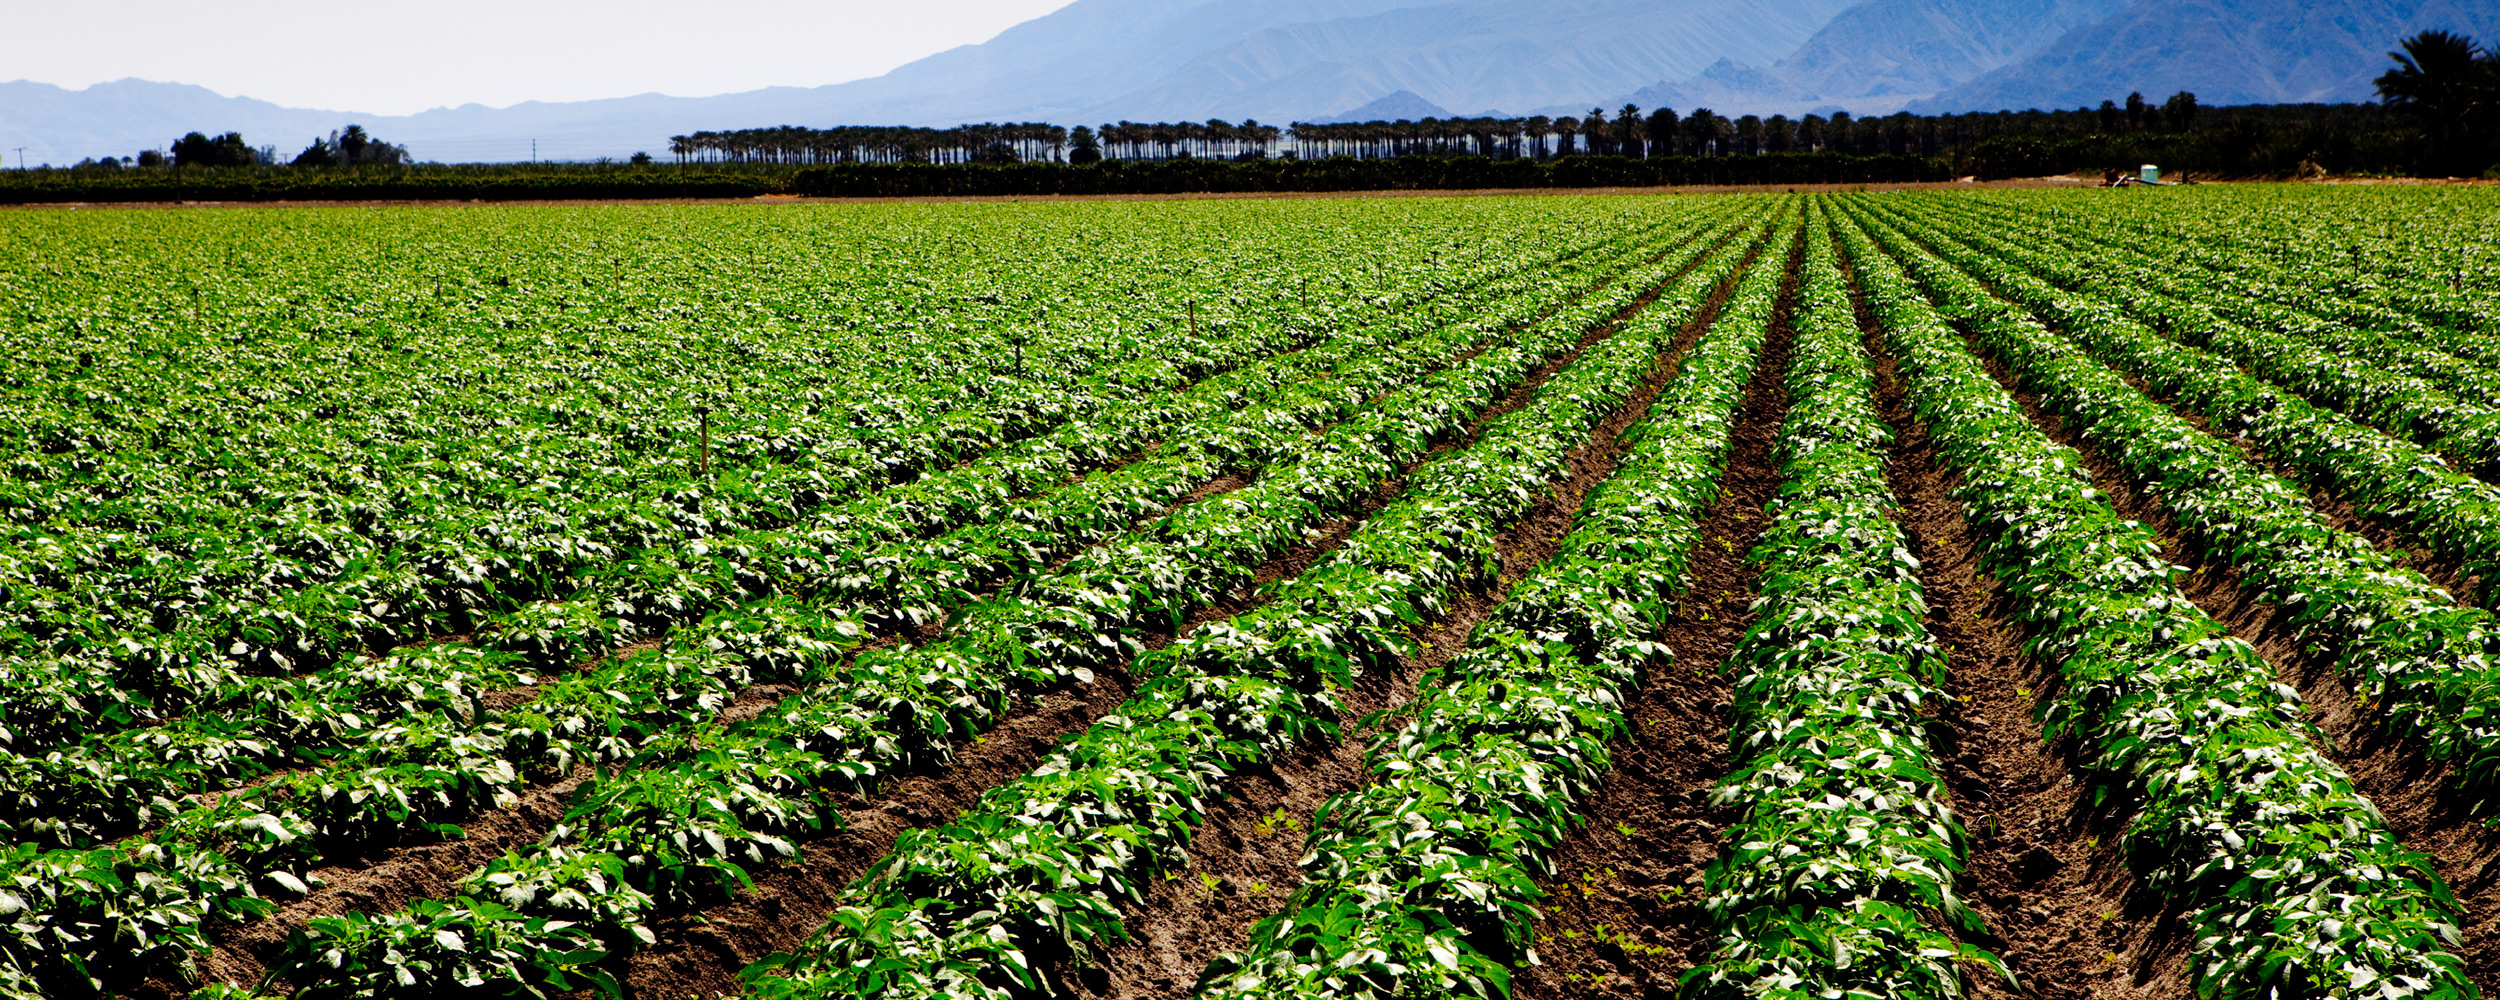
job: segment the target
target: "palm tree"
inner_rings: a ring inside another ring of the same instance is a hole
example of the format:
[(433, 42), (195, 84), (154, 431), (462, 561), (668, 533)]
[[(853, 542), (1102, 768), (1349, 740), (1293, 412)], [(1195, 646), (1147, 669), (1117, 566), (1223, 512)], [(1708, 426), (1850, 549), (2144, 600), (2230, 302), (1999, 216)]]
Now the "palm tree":
[(2193, 92), (2182, 91), (2171, 96), (2163, 105), (2164, 119), (2169, 129), (2175, 132), (2185, 132), (2189, 130), (2199, 109), (2197, 98)]
[(1761, 154), (1764, 141), (1764, 122), (1756, 115), (1746, 115), (1735, 122), (1734, 134), (1739, 152), (1748, 156)]
[(2477, 45), (2470, 37), (2433, 29), (2403, 40), (2400, 51), (2388, 55), (2398, 66), (2378, 78), (2375, 84), (2385, 106), (2407, 110), (2421, 123), (2428, 146), (2423, 164), (2435, 173), (2458, 174), (2475, 166), (2476, 145), (2487, 142), (2500, 101), (2500, 54)]
[(1680, 128), (1681, 117), (1673, 109), (1662, 107), (1651, 113), (1648, 119), (1646, 131), (1649, 138), (1649, 155), (1656, 157), (1673, 156), (1676, 151), (1676, 141)]
[(1716, 138), (1715, 122), (1716, 114), (1707, 108), (1695, 108), (1684, 120), (1683, 124), (1688, 154), (1696, 156), (1708, 155), (1711, 151), (1710, 145)]
[(1790, 152), (1795, 146), (1795, 131), (1794, 126), (1785, 115), (1774, 115), (1764, 123), (1764, 146), (1766, 152), (1775, 153)]

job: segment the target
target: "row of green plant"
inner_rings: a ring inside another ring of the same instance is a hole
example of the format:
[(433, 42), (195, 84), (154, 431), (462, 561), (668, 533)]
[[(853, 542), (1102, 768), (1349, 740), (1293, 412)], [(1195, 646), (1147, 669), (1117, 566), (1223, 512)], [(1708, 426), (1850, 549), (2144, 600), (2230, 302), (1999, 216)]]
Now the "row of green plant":
[(2452, 331), (2423, 323), (2413, 315), (2353, 298), (2350, 287), (2315, 287), (2316, 274), (2303, 279), (2252, 274), (2247, 266), (2203, 266), (2197, 257), (2231, 259), (2221, 254), (2191, 255), (2164, 239), (2099, 221), (2077, 221), (2058, 226), (2059, 238), (2068, 245), (2107, 257), (2155, 263), (2172, 281), (2167, 290), (2177, 293), (2186, 290), (2211, 306), (2217, 316), (2251, 327), (2296, 338), (2347, 358), (2418, 379), (2465, 400), (2489, 404), (2500, 394), (2500, 371), (2474, 356), (2488, 358), (2500, 351), (2500, 336)]
[[(666, 376), (639, 367), (649, 359), (580, 342), (551, 345), (594, 381), (553, 386), (526, 370), (472, 393), (435, 393), (425, 373), (488, 363), (455, 345), (357, 402), (333, 388), (310, 389), (328, 402), (235, 407), (144, 376), (130, 349), (43, 392), (56, 403), (19, 409), (24, 476), (13, 491), (24, 512), (0, 588), (20, 696), (5, 699), (20, 750), (39, 749), (67, 734), (27, 732), (65, 705), (64, 731), (106, 730), (168, 712), (250, 700), (255, 676), (297, 673), (434, 635), (490, 632), (527, 646), (544, 619), (597, 616), (656, 571), (640, 562), (702, 561), (691, 549), (724, 535), (806, 529), (853, 514), (839, 502), (1020, 444), (1004, 458), (1041, 483), (1055, 480), (1065, 452), (1108, 451), (1118, 439), (1049, 431), (1107, 424), (1141, 442), (1158, 435), (1172, 391), (1315, 341), (1345, 324), (1371, 324), (1491, 277), (1539, 264), (1533, 256), (1469, 250), (1444, 274), (1415, 269), (1355, 293), (1351, 309), (1309, 309), (1307, 294), (1265, 303), (1174, 307), (1148, 324), (1042, 316), (1050, 335), (1026, 347), (1027, 331), (950, 332), (925, 342), (927, 373), (888, 363), (841, 375), (854, 345), (759, 337), (745, 393), (698, 417), (694, 400), (650, 393)], [(201, 337), (169, 335), (164, 349), (187, 352), (173, 369), (240, 392), (273, 369), (310, 384), (360, 357), (322, 354), (334, 340), (306, 333), (237, 360)], [(1104, 263), (1068, 283), (1073, 293), (1122, 296), (1135, 271)], [(1019, 357), (1014, 370), (946, 377), (959, 352)], [(628, 409), (597, 418), (634, 429), (602, 434), (565, 415), (567, 401)], [(922, 300), (896, 322), (953, 325), (958, 307)], [(156, 407), (207, 414), (170, 436)], [(715, 452), (723, 471), (702, 476), (703, 452)], [(571, 597), (573, 606), (529, 607), (531, 601)], [(1296, 249), (1253, 267), (1301, 259)], [(846, 331), (832, 341), (875, 339)]]
[(1531, 509), (1595, 429), (1642, 386), (1682, 327), (1750, 255), (1740, 242), (1724, 246), (1625, 326), (1538, 387), (1529, 403), (1494, 422), (1468, 447), (1435, 458), (1408, 477), (1405, 495), (1368, 518), (1330, 558), (1276, 589), (1262, 608), (1208, 627), (1140, 660), (1138, 694), (1022, 778), (990, 791), (976, 807), (944, 828), (905, 834), (798, 956), (766, 964), (782, 974), (754, 976), (754, 995), (779, 998), (907, 993), (1001, 997), (1043, 989), (1042, 969), (1056, 956), (1086, 957), (1127, 936), (1122, 910), (1144, 901), (1147, 885), (1186, 866), (1188, 843), (1225, 775), (1306, 741), (1340, 736), (1341, 690), (1420, 652), (1410, 632), (1446, 609), (1461, 587), (1492, 585), (1503, 572), (1499, 531)]
[(792, 187), (800, 193), (833, 197), (1074, 195), (1412, 190), (1543, 189), (1668, 186), (1930, 182), (1952, 180), (1951, 164), (1939, 159), (1902, 155), (1861, 156), (1824, 153), (1749, 156), (1678, 156), (1643, 159), (1574, 155), (1553, 160), (1500, 159), (1478, 156), (1430, 156), (1365, 159), (1342, 157), (1306, 160), (1107, 162), (1084, 166), (1033, 164), (1009, 166), (964, 165), (854, 164), (810, 168), (795, 176)]
[(1886, 478), (1885, 448), (1893, 433), (1875, 408), (1874, 376), (1852, 302), (1818, 204), (1807, 235), (1786, 385), (1789, 409), (1777, 456), (1783, 483), (1764, 511), (1770, 523), (1750, 557), (1760, 571), (1755, 623), (1732, 652), (1734, 770), (1713, 796), (1741, 816), (1725, 835), (1729, 850), (1708, 873), (1701, 906), (1722, 932), (1712, 959), (1686, 975), (1689, 996), (1797, 1000), (1819, 997), (1948, 998), (1966, 995), (1965, 963), (2011, 978), (2000, 959), (1957, 938), (1985, 928), (1955, 887), (1969, 849), (1927, 734), (1944, 696), (1945, 657), (1928, 632), (1918, 568)]
[[(803, 832), (840, 821), (829, 796), (857, 789), (913, 755), (943, 753), (947, 743), (985, 728), (1015, 692), (1082, 681), (1138, 652), (1136, 632), (1168, 627), (1253, 578), (1258, 567), (1328, 521), (1343, 515), (1548, 357), (1567, 349), (1585, 328), (1629, 303), (1676, 267), (1661, 263), (1637, 266), (1619, 280), (1461, 361), (1386, 397), (1249, 486), (1188, 507), (1087, 551), (1059, 570), (970, 608), (943, 643), (866, 654), (756, 719), (722, 731), (694, 730), (680, 739), (694, 754), (647, 753), (617, 777), (576, 798), (567, 820), (539, 844), (510, 854), (463, 881), (460, 895), (383, 914), (322, 918), (275, 969), (291, 981), (349, 995), (387, 987), (403, 976), (449, 985), (484, 978), (524, 984), (566, 982), (583, 972), (579, 955), (632, 949), (647, 941), (644, 919), (653, 906), (716, 900), (745, 882), (747, 865), (784, 855)], [(1495, 332), (1536, 320), (1546, 309), (1479, 320)]]
[[(1108, 320), (1043, 311), (1038, 338), (1029, 311), (898, 295), (904, 312), (854, 299), (837, 335), (756, 337), (740, 393), (697, 418), (701, 396), (654, 395), (683, 357), (654, 357), (582, 336), (549, 342), (560, 376), (474, 355), (476, 345), (445, 329), (440, 349), (369, 385), (314, 387), (332, 374), (360, 381), (356, 352), (310, 330), (233, 358), (191, 334), (162, 337), (177, 372), (202, 379), (200, 393), (144, 374), (146, 350), (99, 344), (79, 357), (111, 357), (45, 391), (56, 403), (21, 410), (24, 524), (0, 599), (13, 606), (5, 638), (74, 683), (51, 699), (91, 707), (82, 727), (111, 727), (110, 715), (149, 715), (157, 687), (210, 700), (236, 677), (299, 670), (428, 636), (480, 631), (480, 617), (595, 585), (581, 576), (652, 549), (662, 558), (701, 536), (796, 525), (842, 498), (947, 467), (1086, 415), (1115, 415), (1167, 391), (1453, 290), (1488, 268), (1536, 264), (1458, 239), (1452, 273), (1405, 266), (1388, 282), (1344, 282), (1349, 307), (1313, 307), (1309, 292), (1236, 306), (1210, 294), (1205, 314), (1158, 291), (1135, 312)], [(1136, 255), (1112, 255), (1062, 285), (1076, 295), (1127, 295)], [(206, 400), (213, 386), (251, 398), (275, 369), (311, 395), (258, 407)], [(885, 331), (887, 349), (926, 365), (854, 365), (866, 329)], [(482, 366), (503, 372), (471, 392), (436, 392), (435, 376)], [(201, 413), (174, 440), (133, 414), (156, 409)], [(719, 475), (699, 475), (701, 422), (713, 422)], [(123, 274), (94, 282), (106, 303), (129, 279)], [(579, 425), (589, 406), (615, 431)], [(31, 355), (60, 358), (66, 347), (45, 341)], [(994, 370), (997, 357), (1019, 357), (1013, 370)], [(1254, 264), (1248, 281), (1280, 276)], [(909, 327), (936, 327), (916, 346)], [(1445, 229), (1414, 247), (1443, 246)]]
[(2352, 506), (2359, 515), (2410, 537), (2469, 576), (2500, 577), (2500, 488), (2453, 470), (2438, 455), (2267, 384), (2227, 358), (2162, 337), (2109, 300), (2061, 287), (2077, 265), (2053, 252), (1995, 237), (1986, 230), (1910, 214), (1901, 216), (1940, 253), (1998, 293), (2026, 307), (2087, 347), (2094, 357), (2143, 382), (2153, 392), (2206, 419), (2213, 428), (2245, 438), (2259, 452)]
[(788, 192), (795, 167), (705, 165), (694, 167), (511, 164), (371, 166), (348, 169), (303, 170), (285, 166), (104, 171), (68, 170), (16, 171), (0, 177), (0, 204), (203, 202), (485, 200), (745, 199)]
[[(2340, 202), (2330, 211), (2290, 190), (2254, 190), (2166, 205), (2158, 216), (2138, 216), (2141, 205), (2106, 206), (2090, 214), (2051, 204), (2026, 206), (1982, 200), (1965, 206), (1984, 217), (2024, 226), (2045, 224), (2064, 232), (2149, 253), (2174, 266), (2185, 265), (2230, 278), (2252, 293), (2323, 318), (2423, 343), (2485, 366), (2500, 365), (2500, 298), (2488, 290), (2495, 266), (2468, 253), (2483, 215), (2470, 192), (2407, 193), (2377, 204)], [(2469, 274), (2483, 287), (2468, 287)]]
[(2200, 430), (2128, 384), (2123, 377), (1943, 260), (1890, 231), (1877, 236), (1913, 273), (1947, 314), (1972, 332), (1978, 343), (2005, 362), (2016, 378), (2173, 514), (2187, 541), (2228, 562), (2256, 597), (2285, 606), (2303, 641), (2318, 641), (2354, 684), (2363, 706), (2404, 732), (2426, 738), (2431, 758), (2452, 761), (2466, 781), (2481, 785), (2500, 771), (2500, 735), (2490, 720), (2500, 699), (2491, 646), (2500, 636), (2500, 620), (2481, 608), (2459, 607), (2453, 597), (2359, 535), (2336, 529), (2310, 505), (2299, 488), (2255, 467), (2236, 447)]
[[(2341, 336), (2321, 336), (2316, 329), (2286, 330), (2289, 310), (2274, 309), (2275, 319), (2260, 327), (2229, 318), (2253, 308), (2232, 303), (2246, 299), (2136, 252), (2079, 243), (2053, 230), (2042, 238), (2078, 256), (2068, 289), (2110, 301), (2175, 341), (2227, 355), (2257, 376), (2391, 434), (2428, 445), (2482, 477), (2500, 476), (2500, 405), (2488, 401), (2500, 382), (2467, 379), (2459, 392), (2411, 371), (2432, 369), (2443, 355), (2429, 348), (2403, 344), (2366, 331), (2348, 330)], [(2386, 351), (2340, 350), (2338, 344), (2367, 341)], [(2401, 356), (2425, 361), (2389, 366), (2388, 360)]]
[(1672, 661), (1663, 640), (1707, 509), (1717, 499), (1738, 408), (1765, 341), (1796, 223), (1786, 212), (1780, 226), (1640, 421), (1626, 432), (1616, 472), (1589, 492), (1554, 557), (1527, 571), (1451, 662), (1419, 682), (1419, 697), (1396, 714), (1412, 723), (1381, 738), (1367, 756), (1374, 783), (1326, 802), (1313, 821), (1303, 864), (1305, 880), (1280, 910), (1255, 924), (1246, 948), (1214, 959), (1198, 984), (1199, 995), (1219, 997), (1312, 997), (1507, 996), (1512, 967), (1537, 962), (1531, 934), (1553, 857), (1611, 764), (1607, 743), (1628, 734), (1628, 694), (1647, 672)]
[(673, 199), (745, 199), (782, 194), (854, 198), (952, 197), (1399, 190), (1942, 181), (1952, 179), (1952, 165), (1943, 159), (1899, 154), (1782, 153), (1758, 156), (1566, 157), (1550, 160), (1457, 156), (1230, 160), (1106, 161), (1089, 164), (850, 164), (814, 167), (717, 165), (670, 167), (505, 166), (452, 169), (430, 166), (309, 171), (280, 168), (101, 172), (41, 171), (0, 173), (0, 204), (323, 201), (511, 201)]
[[(805, 532), (750, 532), (696, 543), (664, 577), (642, 559), (643, 595), (670, 584), (666, 595), (622, 601), (623, 594), (529, 606), (485, 639), (492, 653), (448, 646), (261, 686), (247, 710), (193, 715), (170, 725), (122, 731), (40, 757), (12, 756), (0, 776), (0, 815), (20, 836), (70, 847), (148, 824), (165, 800), (235, 782), (271, 766), (327, 756), (419, 711), (456, 723), (464, 713), (444, 712), (437, 687), (470, 697), (531, 683), (515, 656), (542, 670), (701, 618), (739, 602), (788, 597), (880, 629), (903, 621), (940, 621), (981, 592), (1030, 574), (1177, 501), (1227, 468), (1258, 469), (1311, 429), (1342, 419), (1392, 385), (1478, 344), (1489, 330), (1466, 321), (1505, 299), (1544, 302), (1537, 290), (1572, 287), (1619, 263), (1616, 253), (1539, 261), (1545, 273), (1512, 275), (1416, 307), (1388, 321), (1094, 421), (1080, 421), (991, 457), (841, 506)], [(1137, 460), (1030, 496), (1015, 494), (1125, 456)], [(619, 685), (613, 666), (558, 685), (600, 689)], [(453, 664), (463, 672), (438, 679), (423, 675)], [(1130, 452), (1154, 438), (1162, 442), (1141, 457)], [(466, 724), (478, 725), (480, 707), (465, 712)]]
[(2151, 530), (2122, 518), (2095, 492), (2081, 456), (2050, 441), (1985, 370), (1895, 263), (1852, 223), (1841, 234), (1863, 290), (1903, 370), (1913, 412), (1929, 427), (1976, 530), (1985, 568), (2001, 582), (2015, 616), (2033, 631), (2028, 651), (2054, 667), (2061, 681), (2044, 712), (2048, 736), (2072, 739), (2096, 780), (2093, 799), (2128, 811), (2125, 848), (2151, 891), (2192, 907), (2193, 979), (2201, 996), (2314, 995), (2465, 998), (2477, 995), (2452, 947), (2459, 939), (2456, 902), (2423, 855), (2407, 850), (2344, 772), (2321, 754), (2300, 700), (2264, 659), (2185, 597)]

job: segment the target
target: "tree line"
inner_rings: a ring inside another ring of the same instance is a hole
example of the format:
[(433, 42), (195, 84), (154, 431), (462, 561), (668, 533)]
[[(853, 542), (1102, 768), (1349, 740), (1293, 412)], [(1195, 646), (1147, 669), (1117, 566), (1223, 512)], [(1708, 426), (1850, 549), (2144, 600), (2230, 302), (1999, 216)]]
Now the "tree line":
[[(802, 164), (878, 163), (939, 165), (1171, 160), (1351, 157), (1361, 159), (1456, 155), (1545, 160), (1578, 155), (1639, 158), (1829, 152), (1850, 155), (1948, 156), (1964, 145), (1997, 135), (2067, 130), (2064, 118), (2025, 114), (1854, 117), (1850, 113), (1728, 117), (1704, 107), (1685, 113), (1627, 105), (1613, 112), (1594, 108), (1584, 116), (1399, 120), (1356, 123), (1294, 123), (1289, 130), (1247, 121), (1137, 123), (1126, 121), (1070, 130), (1046, 123), (970, 124), (947, 128), (851, 126), (818, 129), (795, 126), (704, 132), (671, 137), (670, 150), (680, 163)], [(2192, 93), (2179, 93), (2157, 107), (2132, 94), (2124, 110), (2107, 101), (2099, 116), (2104, 128), (2185, 131), (2201, 109)], [(1295, 149), (1275, 149), (1289, 136)]]
[(818, 129), (788, 125), (764, 128), (699, 132), (671, 137), (669, 151), (680, 164), (721, 164), (927, 163), (931, 164), (1012, 163), (1059, 158), (1071, 140), (1067, 128), (1041, 123), (962, 125), (946, 129), (893, 126), (850, 126)]
[(172, 142), (167, 150), (144, 150), (132, 156), (113, 155), (84, 159), (70, 168), (79, 171), (112, 171), (124, 169), (269, 167), (283, 165), (301, 168), (403, 165), (411, 161), (406, 148), (371, 136), (360, 124), (350, 124), (325, 136), (318, 136), (292, 160), (281, 161), (276, 146), (252, 147), (238, 131), (215, 136), (195, 131)]

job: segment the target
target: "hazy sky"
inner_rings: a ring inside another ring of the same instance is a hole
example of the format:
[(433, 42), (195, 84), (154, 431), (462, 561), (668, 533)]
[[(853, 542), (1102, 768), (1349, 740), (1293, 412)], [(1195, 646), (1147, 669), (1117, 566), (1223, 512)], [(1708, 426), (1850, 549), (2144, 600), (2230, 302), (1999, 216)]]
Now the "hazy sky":
[(1066, 5), (1070, 0), (368, 0), (0, 0), (0, 81), (24, 79), (75, 88), (126, 77), (197, 84), (228, 95), (258, 98), (289, 106), (398, 115), (475, 102), (499, 107), (527, 100), (574, 100), (658, 92), (679, 96), (705, 96), (777, 85), (813, 86), (872, 76), (945, 48), (986, 40), (1008, 27)]

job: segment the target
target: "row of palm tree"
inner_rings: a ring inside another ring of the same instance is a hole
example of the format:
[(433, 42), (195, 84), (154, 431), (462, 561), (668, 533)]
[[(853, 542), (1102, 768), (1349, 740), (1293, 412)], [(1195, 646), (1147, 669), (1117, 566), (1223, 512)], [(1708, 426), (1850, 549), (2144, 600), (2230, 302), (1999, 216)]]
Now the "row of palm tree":
[(1683, 117), (1666, 108), (1644, 116), (1638, 106), (1628, 105), (1612, 113), (1595, 107), (1584, 116), (1501, 118), (1479, 117), (1319, 124), (1296, 123), (1292, 130), (1304, 155), (1341, 155), (1363, 158), (1427, 155), (1471, 154), (1499, 158), (1542, 158), (1573, 154), (1634, 156), (1720, 155), (1821, 149), (1826, 124), (1820, 117), (1808, 116), (1801, 147), (1799, 125), (1780, 115), (1766, 121), (1754, 115), (1731, 120), (1703, 108)]
[[(1090, 134), (1105, 159), (1233, 158), (1264, 156), (1284, 135), (1283, 130), (1248, 119), (1237, 125), (1218, 119), (1202, 122), (1139, 123), (1126, 121), (1105, 124)], [(1080, 139), (1079, 148), (1087, 145)]]
[(1143, 124), (1123, 122), (1075, 132), (1074, 146), (1081, 151), (1098, 150), (1100, 157), (1122, 159), (1265, 155), (1280, 138), (1290, 135), (1297, 156), (1379, 158), (1419, 155), (1477, 155), (1498, 158), (1546, 158), (1573, 154), (1634, 156), (1741, 155), (1779, 152), (1938, 153), (1943, 134), (1933, 120), (1904, 113), (1880, 119), (1854, 119), (1844, 111), (1827, 118), (1818, 115), (1726, 118), (1705, 108), (1681, 116), (1669, 108), (1647, 113), (1629, 104), (1613, 113), (1594, 108), (1584, 116), (1500, 118), (1487, 117), (1331, 123), (1296, 122), (1285, 132), (1250, 121), (1237, 126), (1224, 122)]
[(1070, 138), (1067, 129), (1044, 123), (985, 123), (938, 129), (905, 127), (855, 126), (815, 129), (787, 125), (768, 128), (702, 132), (671, 137), (669, 149), (680, 163), (764, 163), (769, 164), (1017, 162), (1060, 158)]
[[(1042, 123), (964, 125), (946, 129), (901, 127), (771, 128), (699, 133), (671, 138), (670, 150), (681, 163), (999, 163), (1266, 157), (1291, 138), (1289, 156), (1379, 158), (1421, 155), (1476, 155), (1503, 159), (1588, 155), (1643, 157), (1825, 152), (1938, 156), (1994, 135), (2055, 135), (2106, 130), (2108, 115), (2091, 110), (1924, 116), (1907, 113), (1861, 118), (1847, 114), (1729, 118), (1702, 107), (1686, 113), (1626, 105), (1611, 112), (1597, 107), (1580, 116), (1459, 117), (1349, 123), (1294, 123), (1289, 130), (1248, 121), (1138, 123), (1126, 121), (1070, 130)], [(2180, 93), (2161, 106), (2131, 95), (2127, 122), (2166, 122), (2169, 129), (2185, 131), (2198, 109), (2194, 94)]]

